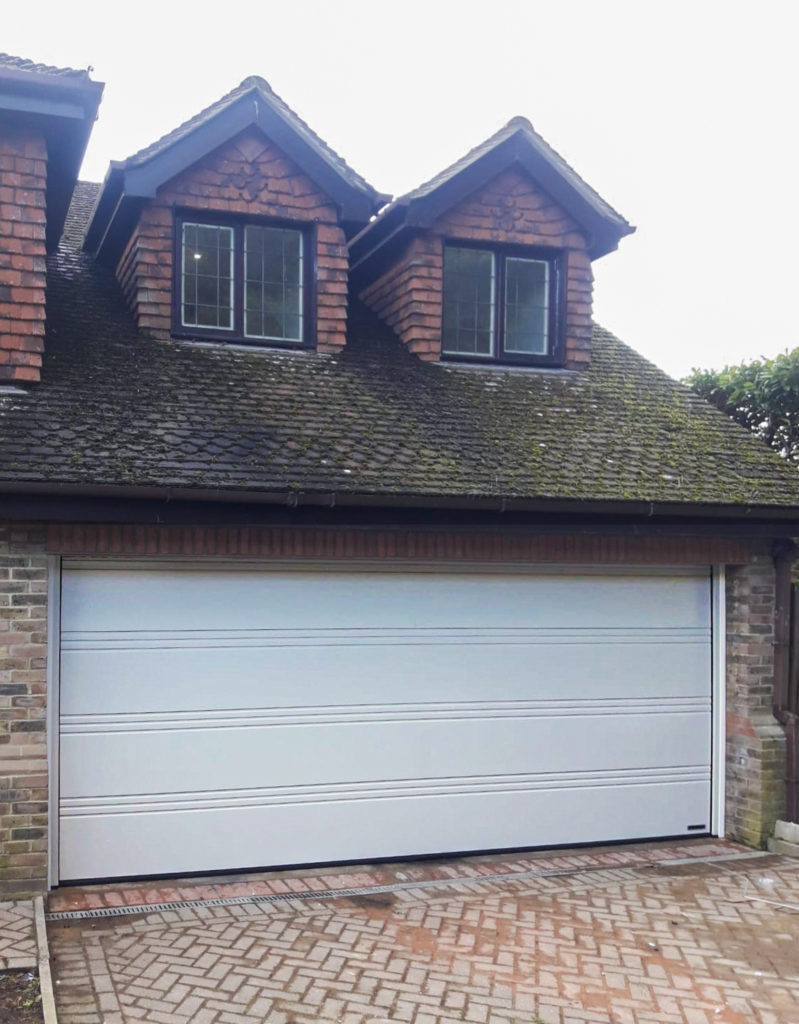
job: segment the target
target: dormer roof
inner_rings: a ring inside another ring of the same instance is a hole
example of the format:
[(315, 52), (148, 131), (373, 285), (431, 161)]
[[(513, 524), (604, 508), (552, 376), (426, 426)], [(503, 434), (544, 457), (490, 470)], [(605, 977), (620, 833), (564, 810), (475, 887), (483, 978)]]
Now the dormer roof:
[(283, 101), (263, 78), (251, 75), (229, 93), (155, 142), (122, 161), (112, 161), (87, 231), (84, 247), (95, 254), (102, 262), (113, 263), (120, 253), (135, 223), (143, 200), (154, 197), (159, 187), (247, 128), (256, 127), (282, 150), (339, 206), (343, 223), (354, 234), (390, 198), (376, 190), (356, 172)]
[(511, 167), (521, 167), (575, 220), (589, 239), (588, 252), (593, 260), (615, 249), (620, 239), (636, 229), (594, 190), (535, 130), (527, 117), (515, 116), (499, 130), (427, 182), (394, 200), (352, 240), (350, 248), (353, 270), (360, 270), (361, 276), (387, 241), (398, 234), (429, 227), (443, 214), (503, 171)]

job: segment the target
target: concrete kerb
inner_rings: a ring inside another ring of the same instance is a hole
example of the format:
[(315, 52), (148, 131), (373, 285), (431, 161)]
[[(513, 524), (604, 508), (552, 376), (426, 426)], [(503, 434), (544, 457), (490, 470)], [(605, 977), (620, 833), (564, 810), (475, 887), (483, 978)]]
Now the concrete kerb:
[(34, 903), (34, 914), (41, 1002), (44, 1024), (57, 1024), (57, 1016), (50, 963), (49, 950), (45, 920), (43, 897), (36, 897)]

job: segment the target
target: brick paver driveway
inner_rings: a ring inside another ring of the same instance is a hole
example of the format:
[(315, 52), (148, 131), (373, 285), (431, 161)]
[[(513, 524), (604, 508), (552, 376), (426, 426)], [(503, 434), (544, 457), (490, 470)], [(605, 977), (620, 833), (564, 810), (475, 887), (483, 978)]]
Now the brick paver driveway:
[(35, 967), (37, 963), (37, 946), (34, 925), (34, 908), (32, 900), (0, 902), (0, 970)]
[[(444, 1024), (463, 1021), (481, 1024), (628, 1024), (799, 1024), (799, 862), (776, 857), (700, 860), (701, 853), (730, 853), (708, 844), (691, 848), (691, 863), (684, 863), (685, 848), (670, 848), (662, 858), (609, 854), (610, 860), (586, 855), (494, 861), (487, 858), (345, 876), (358, 886), (392, 888), (346, 896), (310, 895), (330, 883), (320, 874), (271, 886), (300, 891), (300, 897), (260, 896), (263, 901), (148, 911), (111, 918), (50, 921), (49, 929), (60, 1024), (121, 1024), (138, 1020), (166, 1024), (307, 1024), (311, 1022)], [(72, 899), (68, 889), (56, 895), (50, 910), (152, 901), (154, 892), (114, 890), (106, 897), (101, 889)], [(251, 879), (237, 885), (163, 891), (158, 898), (239, 899), (267, 889)]]

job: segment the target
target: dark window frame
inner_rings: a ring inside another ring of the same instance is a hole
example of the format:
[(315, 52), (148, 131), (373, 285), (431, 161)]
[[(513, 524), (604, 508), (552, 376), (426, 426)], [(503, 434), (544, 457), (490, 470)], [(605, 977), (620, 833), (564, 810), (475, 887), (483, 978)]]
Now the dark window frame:
[[(174, 225), (172, 291), (172, 336), (181, 339), (218, 341), (261, 348), (277, 348), (289, 350), (301, 350), (314, 348), (316, 344), (316, 269), (317, 251), (316, 222), (302, 222), (266, 216), (228, 213), (182, 207), (175, 207), (173, 219)], [(303, 271), (302, 284), (303, 296), (302, 309), (303, 335), (300, 341), (251, 337), (244, 334), (244, 235), (246, 226), (285, 228), (299, 232), (302, 237)], [(230, 330), (216, 327), (188, 326), (182, 325), (182, 243), (183, 227), (186, 223), (212, 227), (229, 227), (233, 229), (233, 276), (232, 287), (233, 325)]]
[[(442, 332), (441, 360), (490, 365), (498, 364), (559, 367), (565, 365), (565, 290), (564, 283), (565, 255), (563, 251), (543, 247), (470, 240), (448, 237), (443, 239), (442, 259), (447, 248), (468, 248), (492, 253), (495, 261), (495, 293), (493, 317), (494, 352), (490, 354), (460, 353), (444, 350), (443, 329), (445, 297), (442, 278), (441, 314)], [(547, 354), (532, 354), (506, 351), (504, 346), (505, 322), (505, 292), (506, 274), (505, 263), (507, 258), (519, 258), (544, 261), (550, 266), (548, 334), (549, 348)]]

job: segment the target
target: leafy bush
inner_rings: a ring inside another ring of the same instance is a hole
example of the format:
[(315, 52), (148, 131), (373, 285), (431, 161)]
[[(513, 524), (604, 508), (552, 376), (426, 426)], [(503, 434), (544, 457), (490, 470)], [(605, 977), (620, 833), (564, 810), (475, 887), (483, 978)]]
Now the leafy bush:
[(720, 370), (694, 370), (683, 382), (737, 422), (746, 427), (787, 458), (799, 462), (799, 348), (770, 359), (763, 358), (735, 366), (727, 366)]

